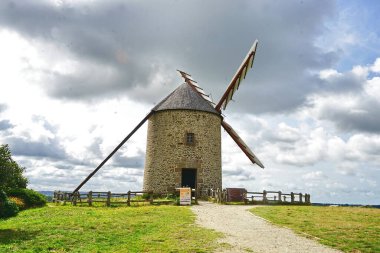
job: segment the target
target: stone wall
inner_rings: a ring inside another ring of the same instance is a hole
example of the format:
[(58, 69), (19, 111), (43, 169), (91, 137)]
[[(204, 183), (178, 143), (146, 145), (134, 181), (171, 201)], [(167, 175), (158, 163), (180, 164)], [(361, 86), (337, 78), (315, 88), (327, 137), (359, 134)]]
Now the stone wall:
[[(215, 114), (207, 112), (191, 110), (167, 110), (155, 112), (150, 118), (148, 124), (147, 144), (143, 186), (144, 190), (151, 190), (155, 192), (165, 192), (181, 186), (181, 174), (183, 168), (192, 168), (197, 169), (197, 186), (198, 190), (213, 188), (222, 188), (221, 155), (221, 117)], [(186, 133), (194, 133), (195, 141), (192, 145), (186, 143)]]

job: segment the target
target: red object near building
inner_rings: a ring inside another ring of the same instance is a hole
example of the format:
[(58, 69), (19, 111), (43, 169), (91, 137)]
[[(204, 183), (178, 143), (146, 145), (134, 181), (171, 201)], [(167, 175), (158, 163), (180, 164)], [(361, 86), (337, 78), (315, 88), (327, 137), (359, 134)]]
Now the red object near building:
[(244, 197), (247, 191), (245, 188), (226, 188), (227, 194), (227, 202), (242, 202), (244, 201)]

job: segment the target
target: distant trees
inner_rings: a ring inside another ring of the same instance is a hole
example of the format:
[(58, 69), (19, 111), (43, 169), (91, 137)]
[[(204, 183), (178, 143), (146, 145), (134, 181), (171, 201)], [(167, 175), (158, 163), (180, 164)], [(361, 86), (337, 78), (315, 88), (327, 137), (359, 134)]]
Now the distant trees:
[(25, 171), (25, 167), (21, 167), (11, 158), (11, 152), (8, 145), (7, 144), (3, 145), (0, 145), (0, 190), (4, 190), (6, 192), (11, 189), (18, 188), (26, 188), (28, 182), (27, 178), (23, 176), (23, 172)]

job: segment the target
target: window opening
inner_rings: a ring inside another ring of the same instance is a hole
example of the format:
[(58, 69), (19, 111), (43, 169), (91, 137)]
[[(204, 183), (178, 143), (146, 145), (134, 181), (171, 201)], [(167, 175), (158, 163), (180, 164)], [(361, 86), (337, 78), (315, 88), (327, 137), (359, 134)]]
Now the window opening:
[(187, 133), (186, 138), (186, 143), (189, 144), (194, 144), (194, 133)]

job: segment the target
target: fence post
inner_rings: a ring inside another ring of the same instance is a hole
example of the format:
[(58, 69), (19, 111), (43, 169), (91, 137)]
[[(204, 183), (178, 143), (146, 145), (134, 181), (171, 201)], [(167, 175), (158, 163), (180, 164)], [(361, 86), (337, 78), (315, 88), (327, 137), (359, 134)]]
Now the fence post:
[(294, 194), (295, 193), (291, 192), (291, 203), (294, 203)]
[[(79, 194), (79, 192), (73, 195), (73, 197), (72, 202), (75, 207), (77, 203), (77, 194)], [(66, 193), (64, 194), (66, 195)], [(65, 197), (66, 200), (66, 196)]]
[(267, 203), (267, 195), (266, 197), (267, 193), (265, 189), (263, 192), (263, 202), (266, 203)]
[(197, 198), (198, 194), (198, 190), (196, 189), (195, 188), (194, 197), (195, 204), (198, 204)]
[(127, 194), (127, 206), (130, 206), (130, 199), (131, 191), (129, 190)]
[(310, 204), (310, 194), (305, 194), (305, 203)]
[(111, 198), (111, 193), (109, 190), (107, 193), (107, 197), (106, 206), (109, 207), (110, 206)]
[(224, 195), (223, 190), (222, 190), (218, 188), (218, 195), (219, 203), (223, 203), (223, 199)]
[(299, 202), (302, 203), (303, 201), (302, 197), (302, 193), (299, 193)]
[(150, 194), (149, 199), (149, 203), (152, 204), (153, 204), (153, 191), (151, 191), (150, 193), (149, 191), (149, 196)]
[(89, 206), (92, 206), (92, 192), (91, 190), (88, 194), (88, 202)]
[(280, 190), (278, 193), (278, 202), (282, 202), (282, 193)]

